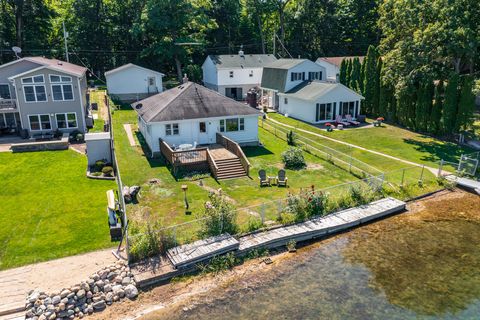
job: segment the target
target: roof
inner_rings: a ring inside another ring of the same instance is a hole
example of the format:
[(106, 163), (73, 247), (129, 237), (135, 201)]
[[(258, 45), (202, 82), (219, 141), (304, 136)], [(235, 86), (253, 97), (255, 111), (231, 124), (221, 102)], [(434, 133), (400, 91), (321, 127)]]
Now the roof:
[(274, 62), (264, 67), (262, 77), (261, 87), (264, 88), (274, 90), (280, 92), (284, 92), (287, 80), (288, 74), (288, 70), (310, 60), (304, 59), (279, 59)]
[(105, 76), (115, 73), (120, 71), (125, 70), (131, 67), (133, 67), (144, 70), (145, 71), (158, 74), (163, 77), (164, 76), (166, 76), (163, 73), (153, 70), (136, 65), (132, 63), (127, 63), (129, 64), (126, 64), (117, 68), (105, 72)]
[(275, 56), (270, 54), (257, 54), (241, 55), (237, 54), (235, 55), (210, 55), (208, 56), (213, 62), (217, 69), (228, 69), (251, 68), (261, 68), (277, 60)]
[(1, 67), (9, 65), (23, 61), (29, 61), (37, 64), (41, 67), (37, 68), (34, 68), (26, 72), (10, 77), (12, 79), (24, 74), (26, 74), (34, 70), (45, 68), (49, 69), (54, 70), (79, 77), (81, 77), (87, 72), (87, 68), (66, 62), (56, 59), (51, 59), (43, 57), (25, 57), (0, 66)]
[(106, 140), (110, 139), (110, 132), (96, 132), (92, 133), (86, 133), (84, 138), (86, 142), (87, 141)]
[(265, 66), (266, 67), (270, 68), (283, 69), (290, 69), (306, 61), (310, 61), (306, 59), (279, 59)]
[(192, 82), (188, 82), (179, 86), (152, 96), (131, 105), (145, 122), (158, 122), (205, 118), (232, 116), (237, 116), (260, 115), (259, 111), (243, 103), (236, 101), (198, 84)]
[(340, 83), (327, 82), (315, 80), (316, 81), (306, 81), (284, 94), (294, 98), (310, 101), (313, 101), (333, 90), (339, 88), (343, 90), (347, 90), (356, 95), (363, 100), (363, 96), (362, 96), (356, 92)]
[(329, 63), (338, 67), (340, 67), (341, 64), (344, 59), (353, 59), (357, 57), (358, 57), (361, 63), (362, 63), (365, 57), (363, 56), (344, 56), (342, 57), (320, 57), (316, 60), (318, 61), (321, 60)]

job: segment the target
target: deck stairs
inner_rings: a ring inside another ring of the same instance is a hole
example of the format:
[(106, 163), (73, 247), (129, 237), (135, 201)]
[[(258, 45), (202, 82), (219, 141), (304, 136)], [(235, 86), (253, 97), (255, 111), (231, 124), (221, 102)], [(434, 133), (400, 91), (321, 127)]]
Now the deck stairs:
[(235, 178), (246, 177), (247, 175), (238, 157), (233, 158), (223, 159), (216, 159), (215, 162), (218, 167), (217, 178), (219, 180), (231, 179)]

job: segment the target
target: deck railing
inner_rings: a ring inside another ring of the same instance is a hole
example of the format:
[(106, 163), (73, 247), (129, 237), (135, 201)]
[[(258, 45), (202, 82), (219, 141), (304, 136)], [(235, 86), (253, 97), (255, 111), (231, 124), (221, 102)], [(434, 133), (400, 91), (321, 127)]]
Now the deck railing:
[(218, 171), (218, 167), (209, 149), (207, 149), (206, 153), (207, 157), (207, 161), (208, 161), (209, 168), (215, 179), (217, 179)]
[(17, 109), (16, 103), (16, 99), (0, 99), (0, 110), (7, 109)]
[(249, 169), (251, 165), (244, 153), (239, 144), (218, 132), (216, 134), (216, 142), (221, 145), (234, 154), (239, 158), (242, 165), (248, 177), (249, 175)]

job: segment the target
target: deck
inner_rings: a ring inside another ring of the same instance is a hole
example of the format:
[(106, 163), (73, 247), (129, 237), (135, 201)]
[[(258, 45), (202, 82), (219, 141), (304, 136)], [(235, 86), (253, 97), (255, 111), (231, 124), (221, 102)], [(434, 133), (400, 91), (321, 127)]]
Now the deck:
[(235, 154), (225, 148), (221, 145), (217, 144), (215, 144), (208, 147), (213, 159), (216, 161), (221, 160), (235, 159), (238, 158)]

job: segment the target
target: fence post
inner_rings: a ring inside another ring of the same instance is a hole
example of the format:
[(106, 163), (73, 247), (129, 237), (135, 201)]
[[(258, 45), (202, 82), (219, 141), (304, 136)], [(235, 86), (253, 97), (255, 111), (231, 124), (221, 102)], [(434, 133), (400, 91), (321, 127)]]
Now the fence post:
[(419, 181), (422, 183), (423, 183), (423, 177), (425, 166), (424, 164), (422, 167), (422, 168)]
[(381, 179), (379, 187), (377, 191), (381, 191), (383, 189), (383, 185), (385, 178), (385, 173), (383, 173), (379, 176), (381, 176)]
[(265, 222), (265, 205), (263, 202), (260, 208), (260, 216), (262, 224), (263, 226)]
[(404, 182), (405, 173), (405, 169), (403, 169), (402, 172), (401, 186), (403, 186)]
[(441, 177), (442, 173), (442, 172), (444, 161), (445, 160), (441, 159), (439, 166), (438, 174), (437, 177)]
[(353, 159), (351, 155), (350, 156), (349, 171), (350, 172), (351, 172), (352, 164)]

